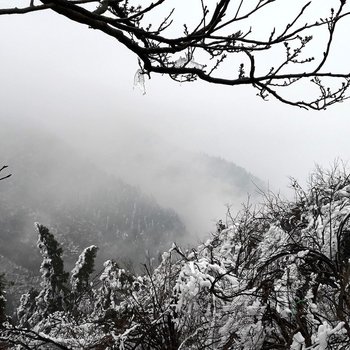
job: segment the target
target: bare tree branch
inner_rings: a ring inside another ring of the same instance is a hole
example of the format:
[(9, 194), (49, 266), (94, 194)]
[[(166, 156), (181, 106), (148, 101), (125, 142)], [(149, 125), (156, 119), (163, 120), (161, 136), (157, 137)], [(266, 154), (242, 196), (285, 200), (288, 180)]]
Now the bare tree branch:
[[(178, 81), (192, 81), (199, 79), (212, 83), (232, 86), (250, 85), (258, 90), (258, 95), (266, 100), (270, 95), (283, 103), (307, 109), (321, 110), (348, 98), (347, 92), (349, 87), (350, 72), (334, 71), (325, 70), (330, 58), (338, 24), (345, 21), (349, 14), (349, 6), (345, 0), (330, 2), (328, 14), (324, 12), (316, 13), (319, 7), (316, 0), (300, 1), (287, 5), (293, 8), (290, 18), (285, 20), (285, 24), (266, 20), (269, 13), (273, 16), (286, 4), (278, 0), (259, 0), (253, 4), (247, 1), (220, 0), (215, 4), (205, 0), (198, 0), (198, 20), (191, 31), (189, 23), (181, 23), (181, 4), (176, 5), (176, 9), (169, 9), (166, 0), (146, 1), (140, 5), (132, 0), (40, 0), (42, 4), (35, 6), (32, 1), (28, 7), (18, 8), (0, 8), (0, 15), (23, 14), (45, 10), (51, 10), (74, 21), (88, 26), (116, 39), (140, 58), (142, 74), (158, 73), (165, 74)], [(148, 22), (147, 17), (156, 12), (160, 22)], [(184, 31), (180, 36), (175, 34), (179, 25), (183, 25)], [(289, 91), (301, 94), (299, 98), (291, 98)], [(239, 67), (238, 71), (227, 68), (227, 63)], [(305, 56), (307, 48), (314, 53), (312, 57)], [(272, 57), (276, 62), (275, 66), (267, 66)], [(339, 85), (334, 88), (334, 81)], [(320, 50), (322, 44), (325, 50)]]
[[(8, 174), (8, 175), (1, 177), (0, 176), (0, 181), (10, 177), (12, 174)], [(0, 168), (0, 172), (1, 172), (5, 169), (9, 167), (7, 166), (3, 166)]]

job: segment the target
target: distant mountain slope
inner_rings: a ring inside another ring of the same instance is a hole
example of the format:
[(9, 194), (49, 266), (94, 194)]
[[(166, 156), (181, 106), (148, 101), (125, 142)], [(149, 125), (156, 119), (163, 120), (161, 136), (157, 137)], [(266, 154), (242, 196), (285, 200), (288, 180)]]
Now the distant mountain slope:
[(244, 169), (231, 162), (220, 158), (183, 150), (166, 142), (166, 135), (162, 137), (134, 127), (122, 125), (117, 129), (99, 129), (87, 131), (82, 124), (82, 130), (72, 129), (70, 133), (59, 132), (60, 138), (54, 137), (53, 131), (47, 132), (40, 126), (1, 120), (0, 157), (1, 164), (9, 164), (13, 177), (0, 183), (0, 254), (11, 254), (11, 259), (25, 266), (37, 268), (40, 257), (34, 248), (29, 255), (22, 254), (24, 250), (35, 244), (36, 236), (32, 223), (38, 221), (51, 227), (60, 241), (68, 248), (71, 262), (81, 249), (90, 244), (100, 245), (99, 260), (114, 257), (142, 261), (147, 254), (154, 256), (165, 248), (174, 240), (186, 243), (200, 240), (209, 232), (214, 230), (217, 219), (225, 219), (226, 205), (232, 206), (233, 213), (241, 208), (241, 203), (246, 202), (248, 193), (254, 197), (256, 186), (265, 187), (262, 182)]
[(242, 167), (239, 166), (232, 162), (226, 160), (220, 157), (215, 157), (204, 154), (200, 154), (195, 157), (196, 161), (200, 164), (206, 169), (208, 176), (218, 180), (226, 183), (231, 186), (231, 192), (234, 188), (237, 192), (237, 194), (242, 194), (244, 195), (248, 193), (253, 194), (257, 190), (257, 186), (265, 187), (262, 181)]
[(30, 248), (36, 244), (36, 235), (33, 224), (37, 221), (49, 226), (68, 250), (68, 259), (71, 263), (85, 246), (95, 244), (99, 246), (99, 261), (114, 257), (119, 260), (144, 261), (147, 255), (154, 256), (168, 247), (173, 240), (181, 238), (185, 233), (185, 227), (173, 210), (163, 208), (151, 197), (145, 195), (138, 188), (131, 186), (111, 175), (107, 175), (91, 162), (83, 158), (57, 138), (36, 129), (26, 129), (18, 127), (2, 125), (3, 136), (0, 140), (1, 160), (9, 164), (13, 176), (7, 180), (0, 183), (0, 253), (20, 265), (37, 270), (40, 258), (35, 249)]
[[(124, 125), (119, 129), (115, 129), (103, 132), (103, 140), (97, 136), (89, 142), (87, 154), (104, 169), (108, 172), (125, 179), (130, 183), (141, 188), (145, 192), (153, 195), (161, 205), (174, 208), (186, 225), (192, 236), (201, 239), (207, 233), (215, 229), (215, 222), (219, 219), (225, 219), (226, 204), (231, 205), (234, 211), (241, 209), (241, 204), (247, 201), (248, 194), (254, 199), (257, 188), (265, 188), (263, 182), (244, 169), (231, 162), (218, 157), (187, 151), (168, 143), (165, 135), (160, 136), (146, 131), (133, 125), (128, 127)], [(74, 141), (75, 145), (83, 150), (81, 143)]]

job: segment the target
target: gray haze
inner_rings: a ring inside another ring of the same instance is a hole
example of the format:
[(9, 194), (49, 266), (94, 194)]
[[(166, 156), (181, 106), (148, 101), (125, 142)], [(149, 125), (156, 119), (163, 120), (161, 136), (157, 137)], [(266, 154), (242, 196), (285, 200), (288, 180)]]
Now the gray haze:
[[(199, 153), (187, 151), (168, 143), (166, 139), (147, 130), (124, 120), (123, 127), (104, 131), (103, 136), (86, 135), (84, 140), (77, 137), (77, 131), (63, 132), (59, 138), (53, 131), (34, 120), (30, 125), (15, 117), (10, 120), (3, 118), (1, 122), (3, 134), (0, 140), (0, 147), (2, 151), (2, 161), (10, 165), (14, 176), (1, 187), (3, 196), (8, 186), (21, 189), (11, 191), (17, 199), (9, 197), (8, 201), (13, 205), (21, 203), (21, 196), (69, 204), (75, 201), (75, 197), (87, 196), (89, 192), (93, 198), (98, 190), (117, 192), (111, 186), (113, 182), (105, 183), (109, 176), (122, 181), (137, 188), (144, 194), (153, 198), (164, 208), (173, 208), (186, 225), (186, 231), (192, 234), (192, 239), (201, 239), (207, 232), (215, 230), (218, 219), (225, 219), (227, 205), (234, 212), (240, 209), (242, 203), (246, 202), (249, 194), (254, 198), (258, 188), (265, 187), (262, 182), (244, 169), (222, 159)], [(40, 214), (40, 221), (56, 222), (51, 210), (47, 217), (41, 212), (44, 208), (32, 209)], [(38, 207), (37, 199), (26, 207)], [(27, 231), (32, 232), (32, 224), (25, 225)], [(132, 200), (121, 193), (125, 200)]]
[[(129, 182), (143, 187), (147, 193), (153, 194), (162, 205), (175, 207), (183, 216), (196, 235), (202, 230), (209, 231), (215, 220), (225, 215), (225, 203), (240, 203), (245, 195), (240, 194), (231, 199), (225, 194), (225, 186), (218, 183), (208, 183), (207, 176), (197, 183), (185, 182), (181, 188), (179, 184), (151, 182), (158, 165), (163, 166), (161, 161), (183, 159), (182, 151), (197, 152), (222, 157), (241, 166), (270, 184), (272, 188), (285, 190), (290, 175), (304, 181), (316, 162), (327, 167), (337, 157), (349, 161), (350, 140), (348, 133), (350, 122), (348, 113), (350, 102), (338, 105), (324, 112), (307, 112), (272, 101), (267, 103), (259, 100), (254, 90), (247, 87), (234, 88), (210, 85), (205, 83), (178, 84), (165, 77), (153, 75), (151, 80), (146, 82), (146, 96), (133, 87), (134, 74), (138, 68), (136, 57), (113, 39), (54, 14), (38, 13), (32, 15), (0, 18), (0, 36), (1, 40), (0, 63), (1, 88), (0, 101), (1, 120), (13, 119), (23, 127), (27, 126), (50, 131), (90, 158), (106, 170), (128, 178)], [(152, 155), (147, 171), (136, 168), (132, 157), (142, 154)], [(335, 53), (337, 66), (344, 66), (348, 49), (338, 41)], [(1, 158), (6, 160), (6, 154), (1, 154)], [(348, 31), (344, 27), (344, 39)], [(158, 139), (161, 149), (157, 149)]]

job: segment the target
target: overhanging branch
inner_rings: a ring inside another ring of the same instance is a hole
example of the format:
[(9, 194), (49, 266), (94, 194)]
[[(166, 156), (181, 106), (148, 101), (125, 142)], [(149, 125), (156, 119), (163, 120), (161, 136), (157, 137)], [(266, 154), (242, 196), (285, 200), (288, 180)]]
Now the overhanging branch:
[[(116, 39), (139, 57), (143, 65), (143, 74), (156, 73), (164, 74), (181, 81), (191, 81), (199, 79), (212, 83), (232, 86), (250, 85), (258, 90), (258, 95), (265, 99), (272, 96), (283, 103), (308, 109), (324, 109), (332, 104), (346, 100), (349, 84), (350, 72), (326, 72), (322, 71), (329, 59), (338, 23), (345, 20), (350, 13), (346, 1), (335, 1), (327, 14), (311, 16), (312, 5), (316, 4), (316, 0), (309, 0), (295, 5), (295, 15), (291, 18), (279, 30), (273, 23), (265, 20), (262, 29), (270, 28), (269, 35), (265, 38), (259, 36), (260, 25), (255, 19), (266, 14), (268, 9), (278, 11), (274, 6), (284, 6), (283, 2), (278, 0), (260, 0), (254, 5), (245, 0), (238, 2), (230, 0), (220, 0), (215, 5), (210, 1), (199, 0), (199, 21), (191, 32), (184, 23), (184, 33), (174, 38), (172, 28), (181, 22), (181, 11), (178, 11), (180, 18), (175, 18), (174, 8), (168, 12), (158, 24), (146, 22), (146, 16), (156, 10), (160, 11), (167, 6), (167, 0), (147, 1), (140, 6), (129, 0), (41, 0), (42, 5), (14, 8), (0, 9), (0, 15), (23, 14), (46, 10), (51, 10), (71, 20), (88, 26)], [(297, 82), (307, 84), (316, 92), (306, 96), (304, 92), (299, 99), (291, 100), (285, 92), (292, 90)], [(313, 37), (310, 31), (322, 30), (326, 28), (328, 33), (324, 38), (324, 50), (318, 53), (319, 45), (313, 45)], [(326, 79), (340, 82), (341, 87), (332, 90), (322, 82)], [(304, 57), (305, 47), (313, 47), (316, 56)], [(277, 62), (276, 67), (268, 67), (270, 54)], [(229, 69), (223, 67), (229, 62), (239, 68)], [(249, 29), (242, 30), (243, 24), (249, 24)], [(313, 98), (319, 89), (322, 95)], [(188, 5), (178, 4), (177, 7), (185, 6), (184, 11)], [(195, 57), (200, 57), (200, 62), (195, 62)], [(151, 25), (155, 26), (156, 30), (151, 30)]]

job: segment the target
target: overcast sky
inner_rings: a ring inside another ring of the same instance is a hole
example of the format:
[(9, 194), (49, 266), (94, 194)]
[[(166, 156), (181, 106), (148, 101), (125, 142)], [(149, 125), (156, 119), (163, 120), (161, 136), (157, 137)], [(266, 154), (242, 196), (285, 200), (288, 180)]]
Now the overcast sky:
[[(89, 138), (101, 139), (101, 147), (112, 147), (102, 141), (106, 135), (113, 135), (113, 130), (120, 129), (126, 124), (154, 132), (172, 143), (184, 148), (203, 152), (230, 160), (270, 183), (274, 187), (284, 187), (288, 182), (288, 175), (304, 180), (316, 162), (327, 167), (337, 157), (349, 162), (350, 139), (349, 135), (350, 119), (350, 101), (337, 105), (322, 112), (305, 111), (282, 104), (274, 100), (267, 102), (261, 101), (256, 95), (256, 91), (247, 87), (224, 87), (201, 82), (186, 84), (175, 83), (166, 77), (152, 75), (152, 79), (146, 82), (146, 96), (133, 87), (134, 74), (138, 68), (137, 58), (115, 40), (57, 15), (46, 12), (22, 16), (0, 16), (0, 75), (1, 79), (0, 108), (2, 118), (20, 118), (25, 123), (38, 122), (54, 129), (58, 136), (67, 135), (88, 142)], [(348, 30), (343, 25), (336, 53), (336, 64), (343, 67), (348, 64), (349, 46), (340, 45), (342, 39), (347, 42)]]

